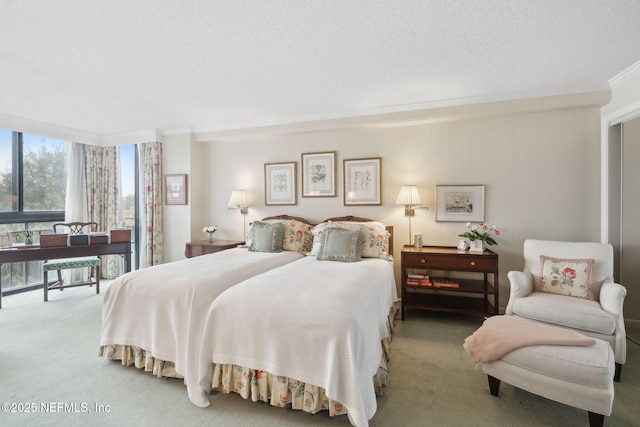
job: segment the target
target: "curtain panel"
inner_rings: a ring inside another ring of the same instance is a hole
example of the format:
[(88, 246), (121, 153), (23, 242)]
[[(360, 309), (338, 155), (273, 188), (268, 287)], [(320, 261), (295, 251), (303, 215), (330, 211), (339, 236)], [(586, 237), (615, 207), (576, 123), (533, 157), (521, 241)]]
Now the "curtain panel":
[[(88, 220), (98, 224), (98, 230), (105, 231), (117, 228), (122, 224), (122, 209), (120, 199), (121, 188), (120, 169), (120, 152), (119, 147), (103, 147), (84, 145)], [(108, 279), (112, 279), (118, 276), (118, 271), (122, 271), (121, 261), (117, 255), (102, 256), (101, 277)]]
[(138, 144), (139, 174), (139, 182), (140, 218), (141, 224), (139, 269), (163, 263), (163, 211), (162, 190), (163, 186), (161, 161), (162, 157), (162, 142), (150, 142), (148, 143)]

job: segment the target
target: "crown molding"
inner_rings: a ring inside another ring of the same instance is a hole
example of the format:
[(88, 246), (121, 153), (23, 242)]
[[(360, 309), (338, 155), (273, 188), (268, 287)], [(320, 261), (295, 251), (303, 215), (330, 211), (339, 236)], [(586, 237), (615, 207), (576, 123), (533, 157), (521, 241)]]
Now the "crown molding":
[[(338, 129), (352, 127), (383, 127), (404, 126), (452, 120), (483, 115), (489, 115), (559, 108), (601, 106), (610, 101), (610, 86), (603, 87), (577, 88), (560, 91), (506, 93), (488, 96), (471, 97), (357, 110), (341, 114), (324, 114), (302, 117), (292, 117), (287, 120), (238, 123), (234, 125), (195, 128), (151, 129), (127, 133), (99, 135), (36, 121), (0, 114), (0, 127), (20, 131), (87, 144), (102, 146), (129, 144), (157, 141), (162, 141), (163, 136), (184, 135), (191, 135), (194, 141), (209, 141), (219, 139), (231, 139), (273, 134), (285, 134)], [(640, 61), (635, 66), (634, 74), (640, 72)], [(632, 72), (625, 69), (627, 79)]]
[(608, 82), (610, 87), (613, 89), (621, 85), (627, 81), (633, 78), (640, 76), (640, 60), (612, 78)]
[(100, 136), (90, 133), (47, 123), (8, 115), (0, 113), (0, 127), (11, 130), (26, 133), (44, 136), (57, 139), (95, 145), (100, 145)]
[(196, 141), (208, 141), (222, 139), (233, 139), (272, 134), (285, 134), (329, 130), (351, 127), (385, 127), (406, 126), (462, 119), (486, 115), (507, 114), (517, 114), (526, 112), (581, 107), (601, 107), (610, 101), (610, 89), (607, 85), (595, 88), (577, 88), (573, 91), (507, 94), (483, 97), (464, 98), (413, 104), (368, 109), (343, 115), (324, 115), (301, 118), (296, 120), (248, 123), (232, 127), (198, 128), (191, 129)]
[(149, 129), (140, 131), (127, 133), (108, 135), (104, 135), (100, 137), (100, 145), (108, 146), (132, 144), (151, 142), (162, 141), (163, 132), (157, 129)]

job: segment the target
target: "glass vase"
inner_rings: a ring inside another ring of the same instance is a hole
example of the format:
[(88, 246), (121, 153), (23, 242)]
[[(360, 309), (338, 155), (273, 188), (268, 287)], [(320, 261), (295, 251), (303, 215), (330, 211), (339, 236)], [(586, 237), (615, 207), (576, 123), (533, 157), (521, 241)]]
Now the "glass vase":
[(475, 239), (477, 240), (474, 240), (470, 241), (470, 246), (469, 251), (472, 252), (476, 252), (480, 253), (484, 252), (484, 242), (481, 240)]

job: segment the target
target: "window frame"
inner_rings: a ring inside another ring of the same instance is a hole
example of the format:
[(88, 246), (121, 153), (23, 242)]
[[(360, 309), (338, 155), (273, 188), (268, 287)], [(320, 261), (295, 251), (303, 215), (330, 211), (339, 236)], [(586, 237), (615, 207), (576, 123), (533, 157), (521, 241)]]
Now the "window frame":
[(0, 212), (0, 224), (23, 223), (64, 221), (65, 217), (65, 210), (37, 211), (24, 211), (24, 186), (23, 173), (24, 169), (23, 132), (12, 131), (12, 194), (16, 195), (17, 204), (15, 211), (7, 212)]

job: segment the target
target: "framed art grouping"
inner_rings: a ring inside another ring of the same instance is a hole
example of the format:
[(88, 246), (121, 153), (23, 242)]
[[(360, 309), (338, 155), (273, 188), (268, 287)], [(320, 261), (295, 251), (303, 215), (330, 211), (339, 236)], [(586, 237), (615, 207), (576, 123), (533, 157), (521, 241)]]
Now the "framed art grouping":
[(296, 192), (296, 177), (297, 173), (296, 162), (286, 162), (284, 163), (270, 163), (264, 165), (265, 183), (265, 205), (297, 205)]
[(301, 158), (302, 170), (302, 197), (336, 197), (336, 151), (330, 152), (303, 153)]
[(485, 185), (436, 185), (436, 221), (469, 222), (480, 222), (484, 221), (484, 199)]
[(343, 164), (344, 168), (344, 205), (381, 205), (381, 158), (358, 159), (345, 159)]
[(172, 174), (170, 175), (165, 175), (165, 204), (170, 205), (187, 205), (187, 174)]

